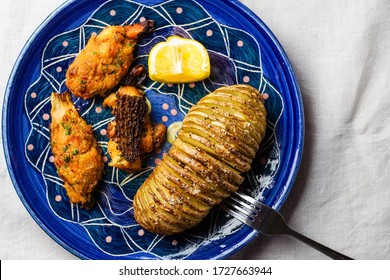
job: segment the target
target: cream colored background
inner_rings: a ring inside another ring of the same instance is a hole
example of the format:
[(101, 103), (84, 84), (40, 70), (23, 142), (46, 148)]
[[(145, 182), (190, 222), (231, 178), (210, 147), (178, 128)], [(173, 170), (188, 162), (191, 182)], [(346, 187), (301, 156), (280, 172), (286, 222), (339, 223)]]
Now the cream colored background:
[[(306, 116), (305, 148), (301, 167), (295, 186), (282, 210), (291, 227), (318, 241), (357, 259), (390, 259), (390, 152), (390, 1), (386, 0), (256, 0), (241, 0), (267, 24), (281, 43), (290, 59), (300, 85)], [(77, 258), (55, 243), (31, 218), (14, 191), (4, 160), (3, 148), (1, 146), (0, 156), (0, 259), (75, 259)], [(0, 100), (2, 104), (7, 80), (15, 61), (25, 42), (43, 20), (64, 1), (60, 0), (1, 0), (0, 5)], [(230, 258), (235, 259), (327, 259), (322, 254), (291, 238), (284, 237), (261, 237)]]

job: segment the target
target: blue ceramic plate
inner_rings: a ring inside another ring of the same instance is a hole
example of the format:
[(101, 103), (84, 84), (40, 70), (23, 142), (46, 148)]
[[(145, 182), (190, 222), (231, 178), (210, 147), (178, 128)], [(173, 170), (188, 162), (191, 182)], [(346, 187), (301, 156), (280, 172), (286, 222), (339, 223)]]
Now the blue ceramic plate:
[[(99, 33), (105, 26), (127, 24), (152, 19), (156, 21), (156, 31), (141, 40), (136, 50), (137, 62), (147, 65), (148, 53), (154, 45), (172, 35), (192, 38), (204, 44), (210, 55), (212, 69), (210, 78), (198, 83), (173, 85), (157, 83), (147, 79), (142, 86), (152, 105), (152, 121), (165, 123), (172, 138), (189, 108), (203, 96), (221, 86), (242, 83), (256, 87), (263, 95), (268, 113), (268, 129), (259, 154), (253, 163), (252, 171), (246, 174), (245, 188), (247, 193), (273, 207), (279, 209), (287, 197), (297, 173), (303, 148), (304, 118), (299, 89), (289, 62), (283, 50), (271, 32), (259, 18), (238, 1), (220, 0), (167, 0), (115, 0), (111, 1), (69, 1), (50, 15), (29, 40), (20, 55), (10, 77), (5, 96), (3, 114), (3, 140), (6, 159), (11, 177), (17, 192), (28, 211), (45, 232), (66, 249), (82, 259), (222, 259), (232, 254), (256, 237), (256, 233), (216, 207), (200, 225), (181, 234), (169, 237), (154, 235), (142, 229), (134, 220), (132, 202), (135, 192), (170, 145), (168, 140), (159, 152), (150, 155), (144, 162), (145, 169), (141, 172), (131, 174), (106, 166), (103, 179), (96, 194), (98, 204), (91, 210), (87, 211), (69, 203), (54, 166), (49, 142), (50, 108), (50, 93), (67, 91), (64, 81), (68, 66), (94, 33)], [(105, 153), (107, 149), (106, 127), (112, 115), (109, 110), (102, 107), (102, 97), (89, 100), (73, 99), (84, 119), (93, 126), (100, 145)]]

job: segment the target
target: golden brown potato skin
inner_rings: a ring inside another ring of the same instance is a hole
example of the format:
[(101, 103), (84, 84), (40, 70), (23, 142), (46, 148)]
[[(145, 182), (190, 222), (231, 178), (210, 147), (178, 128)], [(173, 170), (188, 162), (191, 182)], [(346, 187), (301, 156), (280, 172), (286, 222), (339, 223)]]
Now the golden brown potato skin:
[(212, 207), (218, 204), (232, 192), (236, 192), (244, 179), (241, 174), (250, 170), (252, 162), (258, 151), (260, 142), (264, 138), (266, 127), (266, 112), (263, 99), (257, 90), (247, 85), (235, 85), (228, 87), (222, 87), (202, 98), (188, 113), (183, 121), (182, 127), (169, 152), (165, 154), (159, 164), (139, 189), (134, 198), (133, 203), (135, 219), (144, 228), (156, 234), (169, 235), (181, 232), (198, 224), (209, 212)]
[(54, 163), (57, 169), (58, 174), (64, 181), (64, 186), (71, 203), (79, 204), (87, 209), (93, 205), (92, 193), (101, 178), (104, 165), (101, 150), (97, 143), (93, 133), (92, 127), (83, 120), (78, 113), (73, 104), (69, 93), (57, 94), (59, 93), (52, 93), (51, 100), (52, 105), (51, 114), (52, 121), (51, 126), (51, 147), (55, 159)]
[(66, 74), (66, 84), (68, 88), (75, 96), (87, 99), (97, 95), (104, 95), (110, 89), (116, 86), (128, 71), (130, 66), (133, 61), (133, 52), (139, 35), (147, 30), (149, 26), (139, 23), (127, 26), (111, 26), (104, 28), (102, 32), (97, 35), (91, 37), (85, 47), (76, 57), (74, 61), (69, 67)]

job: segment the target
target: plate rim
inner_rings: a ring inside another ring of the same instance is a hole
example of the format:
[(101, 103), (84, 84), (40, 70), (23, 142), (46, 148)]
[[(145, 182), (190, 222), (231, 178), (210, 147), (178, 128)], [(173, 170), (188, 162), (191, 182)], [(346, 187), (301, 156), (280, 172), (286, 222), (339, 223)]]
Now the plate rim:
[[(11, 153), (10, 144), (8, 140), (9, 129), (6, 121), (8, 118), (8, 108), (14, 86), (13, 81), (14, 81), (24, 57), (30, 46), (39, 35), (52, 20), (60, 13), (66, 10), (68, 7), (73, 5), (78, 0), (70, 0), (60, 5), (45, 18), (33, 32), (24, 45), (16, 59), (8, 79), (3, 100), (2, 119), (2, 137), (3, 149), (8, 172), (13, 186), (19, 198), (29, 214), (33, 219), (42, 229), (50, 237), (58, 244), (72, 254), (82, 259), (88, 259), (89, 257), (73, 248), (56, 235), (38, 216), (29, 205), (22, 193), (20, 185), (11, 162)], [(279, 55), (281, 55), (284, 65), (283, 74), (288, 75), (288, 79), (293, 88), (289, 90), (293, 93), (297, 106), (293, 108), (297, 108), (296, 117), (298, 121), (298, 129), (296, 131), (297, 148), (291, 153), (295, 156), (289, 160), (293, 163), (287, 185), (284, 189), (282, 197), (274, 207), (278, 210), (282, 207), (287, 199), (297, 177), (303, 154), (305, 134), (305, 123), (303, 102), (298, 82), (289, 59), (281, 44), (267, 25), (250, 9), (244, 4), (238, 0), (219, 0), (222, 2), (233, 5), (233, 9), (240, 11), (249, 16), (250, 21), (263, 30), (266, 34), (273, 44), (272, 48), (276, 48)], [(235, 253), (253, 241), (258, 234), (253, 231), (234, 248), (225, 251), (214, 257), (214, 259), (223, 259), (228, 257)], [(195, 2), (201, 5), (204, 0), (195, 0)]]

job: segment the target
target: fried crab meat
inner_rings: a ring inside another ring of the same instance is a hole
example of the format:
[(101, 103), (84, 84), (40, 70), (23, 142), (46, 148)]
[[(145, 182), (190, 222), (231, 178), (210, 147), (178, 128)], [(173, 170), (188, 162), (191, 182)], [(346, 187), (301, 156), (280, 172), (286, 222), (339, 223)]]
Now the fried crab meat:
[(92, 194), (102, 176), (104, 165), (102, 157), (102, 153), (93, 132), (92, 126), (87, 124), (81, 117), (73, 104), (69, 93), (57, 94), (59, 93), (52, 93), (51, 98), (51, 116), (52, 122), (50, 127), (51, 137), (50, 141), (55, 164), (59, 177), (64, 180), (64, 186), (71, 203), (79, 204), (84, 208), (88, 209), (92, 207), (94, 203)]
[(105, 95), (106, 92), (117, 86), (122, 79), (127, 74), (134, 59), (134, 50), (139, 38), (143, 34), (148, 33), (154, 30), (154, 21), (148, 20), (143, 22), (125, 26), (110, 26), (106, 27), (97, 35), (93, 35), (89, 40), (85, 47), (76, 57), (72, 64), (70, 65), (66, 74), (66, 85), (73, 95), (86, 99), (90, 98), (96, 95)]

